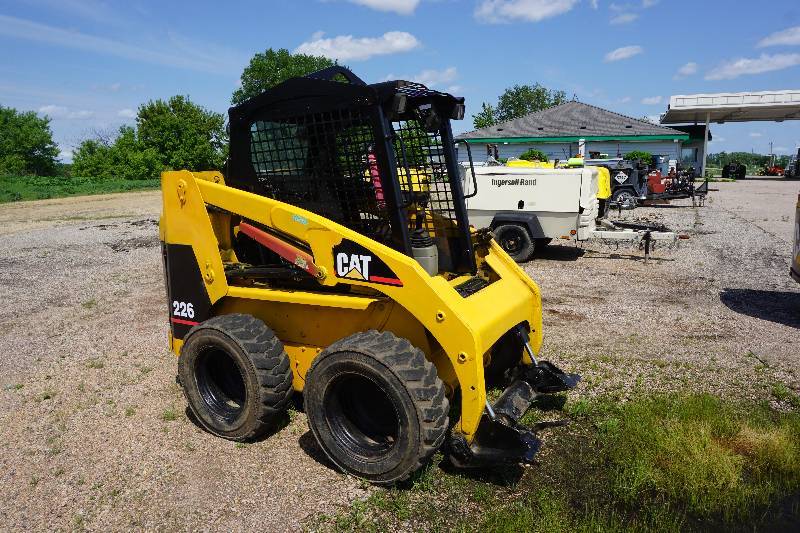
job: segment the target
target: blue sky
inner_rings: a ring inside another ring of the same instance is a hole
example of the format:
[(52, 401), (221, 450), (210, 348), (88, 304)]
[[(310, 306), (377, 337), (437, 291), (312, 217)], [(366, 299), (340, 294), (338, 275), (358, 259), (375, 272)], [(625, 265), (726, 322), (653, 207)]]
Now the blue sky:
[[(504, 88), (516, 83), (539, 83), (574, 94), (579, 100), (636, 117), (655, 116), (665, 111), (669, 95), (707, 92), (800, 89), (800, 2), (789, 0), (757, 2), (666, 0), (321, 0), (212, 2), (206, 1), (181, 2), (73, 0), (0, 0), (0, 104), (51, 116), (53, 131), (67, 161), (72, 148), (95, 131), (112, 131), (133, 120), (137, 106), (148, 100), (184, 93), (206, 108), (225, 112), (244, 66), (255, 52), (280, 47), (336, 57), (369, 83), (393, 77), (416, 80), (467, 98), (467, 119), (453, 125), (456, 132), (471, 129), (471, 116), (484, 100), (494, 102)], [(800, 144), (800, 121), (714, 125), (711, 151), (753, 150), (766, 153), (772, 140), (776, 152), (788, 153)]]

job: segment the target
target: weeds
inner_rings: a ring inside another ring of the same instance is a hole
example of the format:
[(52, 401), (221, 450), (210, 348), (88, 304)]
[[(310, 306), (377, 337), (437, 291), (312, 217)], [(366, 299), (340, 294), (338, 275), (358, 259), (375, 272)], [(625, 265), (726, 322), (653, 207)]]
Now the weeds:
[(91, 358), (86, 364), (87, 368), (94, 369), (100, 369), (104, 368), (104, 362), (99, 358)]
[(796, 409), (800, 408), (800, 397), (789, 389), (785, 384), (779, 382), (772, 385), (772, 396), (778, 401), (789, 404), (792, 407)]
[(94, 308), (97, 304), (97, 300), (93, 298), (88, 300), (81, 303), (81, 306), (85, 309), (90, 309)]
[[(420, 529), (472, 531), (658, 531), (766, 529), (780, 517), (780, 502), (800, 489), (800, 413), (779, 413), (764, 405), (731, 404), (707, 395), (680, 396), (674, 395), (618, 403), (608, 398), (570, 402), (562, 409), (575, 420), (571, 427), (551, 430), (542, 435), (544, 451), (536, 464), (526, 469), (496, 468), (485, 471), (459, 471), (443, 466), (438, 458), (405, 489), (378, 489), (366, 500), (353, 504), (346, 513), (322, 519), (311, 528), (341, 530), (375, 530)], [(557, 395), (545, 412), (559, 404)]]
[(177, 420), (178, 416), (177, 411), (173, 408), (169, 408), (164, 410), (160, 418), (164, 421), (173, 421)]

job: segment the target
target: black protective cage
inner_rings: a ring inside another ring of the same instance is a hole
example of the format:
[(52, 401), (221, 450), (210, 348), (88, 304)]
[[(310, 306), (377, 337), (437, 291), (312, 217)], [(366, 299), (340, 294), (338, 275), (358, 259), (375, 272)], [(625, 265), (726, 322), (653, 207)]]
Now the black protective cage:
[(367, 85), (346, 68), (336, 66), (299, 78), (293, 78), (229, 110), (230, 152), (226, 172), (226, 183), (231, 186), (279, 200), (314, 212), (411, 256), (412, 246), (433, 239), (439, 251), (439, 271), (474, 274), (476, 268), (451, 128), (449, 120), (464, 118), (463, 99), (407, 81), (393, 81)]

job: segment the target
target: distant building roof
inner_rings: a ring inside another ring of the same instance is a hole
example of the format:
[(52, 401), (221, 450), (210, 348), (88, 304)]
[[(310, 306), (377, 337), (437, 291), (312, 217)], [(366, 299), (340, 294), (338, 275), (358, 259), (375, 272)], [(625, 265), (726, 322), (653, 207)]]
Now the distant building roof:
[(591, 105), (575, 101), (571, 101), (512, 120), (458, 135), (456, 139), (471, 142), (498, 142), (575, 141), (579, 139), (596, 140), (621, 140), (637, 138), (670, 140), (675, 139), (687, 140), (689, 135), (684, 132), (620, 114)]
[(667, 111), (661, 118), (661, 122), (670, 124), (689, 123), (705, 124), (706, 118), (711, 122), (723, 123), (728, 122), (769, 121), (800, 120), (800, 90), (781, 90), (775, 91), (681, 95), (671, 96)]

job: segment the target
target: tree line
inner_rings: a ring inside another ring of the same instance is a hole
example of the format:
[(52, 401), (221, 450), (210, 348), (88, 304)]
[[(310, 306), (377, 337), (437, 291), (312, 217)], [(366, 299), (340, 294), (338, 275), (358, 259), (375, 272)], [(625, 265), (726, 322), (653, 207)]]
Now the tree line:
[[(81, 141), (74, 151), (72, 166), (58, 162), (59, 149), (53, 138), (49, 117), (41, 117), (31, 111), (24, 112), (0, 105), (0, 174), (49, 176), (69, 173), (82, 177), (138, 179), (152, 178), (169, 169), (208, 170), (222, 169), (227, 155), (228, 138), (224, 116), (194, 103), (184, 94), (165, 99), (151, 100), (139, 106), (134, 125), (122, 125), (117, 131), (96, 133)], [(238, 104), (292, 77), (303, 75), (337, 64), (328, 58), (292, 53), (285, 49), (269, 49), (253, 56), (240, 77), (241, 83), (231, 96), (231, 103)], [(474, 128), (487, 127), (567, 102), (565, 91), (548, 89), (536, 82), (532, 85), (515, 85), (506, 89), (495, 104), (484, 102), (479, 112), (472, 116)], [(709, 165), (721, 166), (735, 160), (750, 166), (764, 166), (768, 156), (738, 152), (729, 154), (723, 153), (708, 156)]]
[[(151, 100), (139, 106), (134, 125), (124, 125), (112, 132), (96, 132), (85, 139), (73, 150), (73, 161), (71, 165), (59, 163), (59, 149), (53, 138), (50, 117), (41, 117), (32, 111), (21, 111), (0, 105), (0, 175), (22, 176), (27, 175), (45, 176), (62, 175), (103, 178), (144, 179), (156, 177), (166, 169), (186, 169), (196, 171), (222, 169), (227, 155), (228, 138), (224, 115), (204, 108), (183, 94), (164, 99)], [(292, 77), (299, 76), (334, 65), (335, 61), (322, 57), (291, 53), (285, 49), (269, 49), (254, 56), (242, 73), (240, 86), (232, 94), (231, 103), (238, 104)]]

